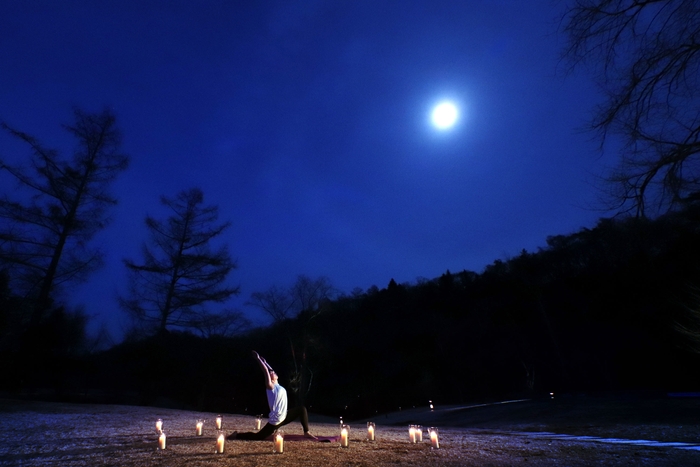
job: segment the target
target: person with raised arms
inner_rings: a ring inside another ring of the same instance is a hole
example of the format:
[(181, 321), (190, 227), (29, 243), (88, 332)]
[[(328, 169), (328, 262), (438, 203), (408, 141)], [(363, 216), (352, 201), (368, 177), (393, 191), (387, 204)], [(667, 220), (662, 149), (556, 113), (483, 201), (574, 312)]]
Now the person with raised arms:
[(226, 438), (228, 439), (255, 440), (264, 440), (274, 433), (275, 430), (295, 420), (299, 419), (304, 431), (304, 436), (310, 439), (318, 439), (309, 432), (309, 426), (307, 409), (302, 405), (288, 410), (288, 401), (286, 389), (278, 383), (278, 375), (266, 361), (266, 360), (255, 351), (252, 352), (265, 376), (265, 381), (267, 400), (270, 411), (268, 421), (258, 432), (234, 432)]

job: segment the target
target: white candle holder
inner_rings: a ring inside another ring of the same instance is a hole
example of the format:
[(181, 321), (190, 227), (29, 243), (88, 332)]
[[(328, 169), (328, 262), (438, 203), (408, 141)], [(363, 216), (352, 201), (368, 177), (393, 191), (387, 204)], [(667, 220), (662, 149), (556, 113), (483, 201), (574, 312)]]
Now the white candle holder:
[(341, 431), (340, 446), (344, 448), (345, 448), (349, 447), (349, 435), (350, 427), (347, 425), (342, 425)]
[(216, 450), (214, 451), (218, 454), (223, 454), (225, 449), (225, 444), (226, 436), (224, 431), (219, 430), (217, 433)]
[(158, 439), (158, 450), (165, 450), (166, 448), (166, 434), (162, 430), (159, 432)]
[(215, 420), (216, 428), (217, 430), (221, 430), (223, 425), (223, 420), (221, 415), (218, 415)]
[(158, 433), (162, 432), (163, 422), (161, 418), (157, 419), (156, 424), (155, 422), (156, 432)]
[(280, 429), (275, 431), (273, 435), (274, 445), (274, 453), (278, 454), (282, 454), (284, 451), (284, 431)]
[(410, 424), (409, 427), (408, 432), (409, 430), (409, 442), (415, 445), (417, 437), (416, 434), (416, 430), (415, 425)]
[(422, 442), (423, 440), (423, 429), (421, 425), (414, 425), (416, 442)]
[(434, 427), (429, 427), (428, 431), (430, 438), (431, 445), (431, 449), (439, 449), (439, 442), (438, 429)]
[(255, 419), (255, 425), (254, 423), (255, 429), (255, 430), (259, 431), (260, 430), (262, 425), (262, 421), (263, 415), (261, 414), (262, 415), (257, 415)]
[(367, 422), (367, 440), (370, 441), (375, 441), (375, 436), (376, 426), (374, 422)]
[(196, 422), (196, 426), (195, 430), (196, 436), (202, 436), (203, 434), (203, 428), (204, 420), (200, 419), (197, 419)]

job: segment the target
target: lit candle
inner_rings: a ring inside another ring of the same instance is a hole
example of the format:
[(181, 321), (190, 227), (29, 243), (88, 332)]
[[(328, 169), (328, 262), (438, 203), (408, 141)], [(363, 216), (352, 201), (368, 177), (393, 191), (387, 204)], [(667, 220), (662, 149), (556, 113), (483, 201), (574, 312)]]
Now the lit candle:
[(202, 436), (203, 432), (203, 420), (197, 420), (196, 425), (196, 435), (198, 436)]
[(216, 452), (220, 454), (224, 452), (225, 438), (225, 434), (221, 431), (218, 435), (216, 446)]
[(159, 435), (158, 442), (158, 446), (160, 450), (165, 450), (166, 448), (166, 437), (165, 433), (161, 431)]
[(429, 429), (431, 445), (431, 448), (438, 449), (439, 447), (439, 443), (438, 432), (437, 428), (431, 428), (433, 427), (429, 428)]
[(255, 428), (256, 430), (260, 430), (261, 428), (262, 416), (260, 415), (256, 417), (255, 422)]
[(416, 441), (418, 442), (422, 442), (423, 440), (423, 433), (421, 425), (416, 425), (415, 427), (415, 431)]
[(341, 439), (340, 444), (341, 442), (341, 447), (346, 447), (346, 449), (349, 445), (349, 427), (345, 424), (341, 430)]
[(219, 414), (216, 418), (216, 428), (217, 430), (221, 430), (222, 426), (222, 416), (220, 415)]
[(156, 424), (156, 428), (157, 432), (163, 431), (162, 430), (162, 426), (163, 424), (162, 419), (157, 419)]
[(278, 453), (283, 453), (284, 447), (284, 438), (283, 433), (279, 432), (278, 431), (275, 435), (275, 452)]
[(416, 443), (416, 430), (414, 425), (409, 425), (409, 439), (411, 443)]
[(375, 439), (375, 423), (373, 422), (368, 422), (367, 425), (367, 436), (369, 441), (374, 441)]

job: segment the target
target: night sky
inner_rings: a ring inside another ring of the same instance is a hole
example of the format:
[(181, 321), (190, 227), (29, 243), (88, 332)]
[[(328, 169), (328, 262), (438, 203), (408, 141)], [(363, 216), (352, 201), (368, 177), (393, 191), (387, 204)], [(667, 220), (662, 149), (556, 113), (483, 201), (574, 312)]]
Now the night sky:
[[(586, 74), (566, 74), (568, 64), (560, 60), (565, 38), (558, 32), (562, 3), (550, 0), (376, 1), (3, 1), (0, 16), (0, 119), (70, 156), (74, 143), (60, 124), (72, 123), (74, 106), (94, 113), (110, 107), (123, 134), (123, 151), (131, 155), (131, 167), (116, 180), (112, 190), (121, 203), (112, 211), (112, 223), (94, 239), (106, 251), (105, 266), (87, 283), (68, 291), (71, 304), (84, 304), (95, 329), (104, 322), (118, 338), (127, 323), (115, 300), (125, 289), (124, 257), (141, 262), (140, 247), (147, 238), (144, 216), (166, 217), (158, 199), (198, 185), (205, 193), (205, 204), (218, 204), (221, 220), (233, 223), (223, 238), (239, 265), (229, 278), (242, 292), (227, 305), (247, 312), (256, 323), (266, 321), (245, 303), (253, 292), (291, 285), (299, 274), (328, 277), (339, 290), (348, 294), (353, 288), (385, 287), (392, 278), (401, 283), (469, 269), (480, 273), (487, 264), (545, 246), (548, 235), (567, 234), (592, 225), (605, 214), (597, 210), (597, 177), (606, 167), (591, 133), (582, 132), (595, 102), (602, 97)], [(461, 115), (453, 128), (439, 131), (430, 124), (430, 109), (444, 98), (457, 103)], [(0, 156), (14, 163), (28, 160), (29, 150), (5, 133), (0, 136)]]

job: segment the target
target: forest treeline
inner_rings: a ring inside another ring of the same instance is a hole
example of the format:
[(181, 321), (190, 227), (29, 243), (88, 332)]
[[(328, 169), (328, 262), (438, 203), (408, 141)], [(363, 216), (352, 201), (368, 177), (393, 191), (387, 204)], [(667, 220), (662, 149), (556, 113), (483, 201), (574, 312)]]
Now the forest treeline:
[[(261, 377), (250, 352), (257, 349), (278, 370), (283, 385), (314, 412), (353, 418), (417, 405), (457, 403), (514, 396), (536, 396), (556, 392), (635, 390), (695, 391), (698, 357), (700, 254), (700, 205), (693, 204), (653, 220), (633, 217), (601, 219), (595, 227), (548, 238), (546, 247), (490, 264), (481, 272), (446, 272), (439, 277), (401, 285), (392, 280), (385, 288), (374, 287), (320, 302), (277, 320), (271, 325), (232, 336), (215, 335), (208, 337), (181, 331), (160, 333), (147, 337), (133, 337), (107, 350), (91, 353), (85, 347), (84, 322), (59, 308), (47, 320), (22, 346), (12, 346), (11, 330), (4, 328), (0, 360), (4, 392), (87, 401), (164, 405), (240, 413), (266, 413)], [(1, 295), (3, 315), (13, 306), (13, 295), (4, 287)]]

